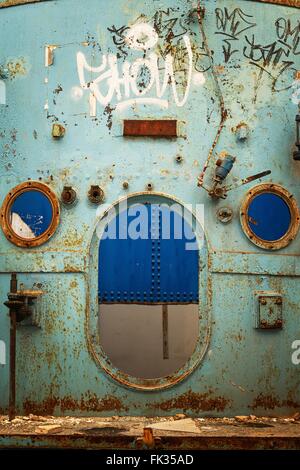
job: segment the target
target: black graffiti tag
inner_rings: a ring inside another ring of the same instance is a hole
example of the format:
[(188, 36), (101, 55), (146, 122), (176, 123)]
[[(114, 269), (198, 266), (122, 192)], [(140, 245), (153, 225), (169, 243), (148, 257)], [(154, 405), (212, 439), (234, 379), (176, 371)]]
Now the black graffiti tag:
[(293, 55), (300, 55), (300, 24), (299, 20), (294, 28), (290, 19), (278, 18), (275, 22), (275, 28), (277, 39), (269, 44), (262, 44), (257, 41), (254, 34), (251, 37), (245, 36), (246, 45), (243, 50), (244, 57), (249, 58), (250, 64), (254, 65), (260, 69), (259, 80), (264, 72), (272, 78), (272, 89), (275, 91), (280, 91), (291, 88), (291, 84), (286, 85), (286, 77), (296, 71), (294, 64)]
[(255, 27), (257, 24), (250, 20), (253, 19), (253, 16), (249, 15), (244, 12), (239, 8), (234, 9), (231, 13), (225, 6), (223, 9), (219, 8), (215, 9), (216, 21), (216, 26), (217, 30), (215, 33), (223, 36), (223, 43), (222, 48), (224, 59), (226, 63), (230, 60), (233, 55), (240, 51), (237, 49), (233, 49), (233, 44), (231, 43), (238, 41), (241, 35), (246, 31), (251, 28)]

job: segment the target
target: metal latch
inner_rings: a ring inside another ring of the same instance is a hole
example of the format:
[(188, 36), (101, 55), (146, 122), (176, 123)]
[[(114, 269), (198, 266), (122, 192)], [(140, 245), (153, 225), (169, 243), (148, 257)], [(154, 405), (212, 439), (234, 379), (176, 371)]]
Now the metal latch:
[(8, 293), (8, 301), (4, 301), (4, 305), (7, 306), (10, 310), (14, 310), (16, 313), (16, 321), (19, 322), (32, 315), (32, 309), (35, 300), (43, 294), (43, 291), (37, 290), (18, 290), (16, 293), (12, 292)]

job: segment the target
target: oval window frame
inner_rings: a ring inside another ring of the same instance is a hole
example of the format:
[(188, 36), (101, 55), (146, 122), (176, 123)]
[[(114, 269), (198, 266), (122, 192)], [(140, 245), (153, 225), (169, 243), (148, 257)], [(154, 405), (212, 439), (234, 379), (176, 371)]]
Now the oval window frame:
[[(89, 352), (102, 373), (106, 372), (106, 376), (114, 380), (116, 384), (120, 384), (126, 388), (138, 391), (153, 392), (171, 388), (184, 380), (202, 365), (210, 342), (211, 332), (211, 279), (209, 269), (207, 237), (198, 214), (191, 210), (180, 200), (166, 193), (145, 191), (133, 193), (116, 201), (99, 213), (95, 226), (90, 246), (88, 283), (86, 317), (86, 336)], [(99, 307), (98, 302), (98, 264), (99, 242), (106, 224), (109, 211), (126, 201), (129, 207), (134, 204), (149, 201), (156, 203), (166, 203), (170, 205), (177, 203), (190, 213), (196, 224), (196, 237), (199, 244), (199, 273), (198, 332), (198, 339), (194, 351), (184, 365), (171, 374), (158, 378), (141, 378), (127, 374), (112, 364), (102, 347), (99, 335), (98, 324)]]
[[(300, 224), (300, 215), (297, 203), (293, 195), (286, 189), (278, 184), (268, 183), (264, 183), (253, 187), (248, 191), (240, 209), (240, 220), (243, 231), (250, 241), (257, 246), (266, 250), (278, 250), (283, 248), (290, 244), (295, 238), (298, 232)], [(250, 227), (248, 221), (248, 210), (251, 203), (257, 195), (265, 193), (272, 193), (282, 198), (289, 208), (291, 216), (291, 220), (290, 225), (286, 233), (278, 240), (268, 241), (261, 238), (254, 233)]]
[[(0, 213), (1, 221), (1, 227), (5, 236), (10, 242), (19, 247), (26, 248), (36, 247), (41, 245), (48, 241), (54, 234), (60, 222), (60, 208), (58, 198), (51, 188), (46, 184), (39, 181), (31, 181), (31, 180), (22, 183), (12, 188), (6, 196), (3, 202)], [(47, 230), (37, 237), (32, 239), (22, 238), (13, 231), (9, 218), (10, 209), (16, 198), (25, 192), (32, 190), (39, 191), (48, 198), (51, 204), (53, 213), (51, 222)]]

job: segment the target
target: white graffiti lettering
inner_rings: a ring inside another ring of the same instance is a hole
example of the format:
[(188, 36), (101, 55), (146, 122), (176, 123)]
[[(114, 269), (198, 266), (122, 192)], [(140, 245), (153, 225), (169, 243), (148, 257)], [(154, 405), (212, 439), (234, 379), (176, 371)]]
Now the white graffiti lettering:
[[(180, 96), (177, 89), (174, 67), (174, 57), (169, 53), (164, 57), (164, 67), (162, 67), (162, 60), (155, 52), (149, 52), (148, 57), (138, 58), (132, 62), (126, 61), (122, 64), (120, 73), (117, 56), (113, 54), (104, 54), (100, 65), (95, 67), (90, 65), (82, 52), (77, 52), (77, 67), (80, 85), (83, 90), (88, 90), (99, 104), (106, 106), (112, 102), (115, 96), (117, 101), (116, 108), (120, 110), (137, 103), (156, 105), (167, 109), (169, 101), (163, 98), (168, 86), (171, 86), (175, 104), (179, 107), (183, 106), (187, 100), (192, 80), (193, 60), (192, 48), (188, 35), (184, 35), (183, 40), (187, 56), (187, 69), (185, 73), (184, 89)], [(145, 23), (141, 23), (130, 28), (125, 39), (129, 48), (144, 52), (153, 48), (158, 43), (158, 35), (152, 27)], [(147, 72), (147, 81), (143, 83), (143, 89), (139, 84), (139, 77), (142, 70)], [(149, 93), (154, 90), (155, 96), (150, 98)], [(91, 79), (91, 74), (98, 74), (95, 79)], [(160, 76), (160, 69), (164, 69), (163, 77)], [(198, 82), (203, 84), (205, 80), (199, 80), (197, 76)]]

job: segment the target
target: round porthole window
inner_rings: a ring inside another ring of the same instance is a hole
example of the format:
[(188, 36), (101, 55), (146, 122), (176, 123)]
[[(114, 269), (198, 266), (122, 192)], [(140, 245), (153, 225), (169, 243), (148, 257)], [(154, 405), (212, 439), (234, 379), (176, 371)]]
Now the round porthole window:
[(4, 201), (1, 210), (1, 225), (4, 233), (8, 240), (20, 247), (32, 247), (41, 245), (51, 237), (57, 228), (59, 221), (59, 203), (55, 194), (46, 184), (40, 182), (28, 181), (15, 187), (9, 192)]
[(284, 188), (275, 184), (260, 184), (249, 190), (241, 207), (241, 222), (243, 230), (249, 239), (256, 245), (265, 249), (276, 250), (287, 246), (295, 237), (298, 231), (300, 218), (298, 208), (294, 197)]

